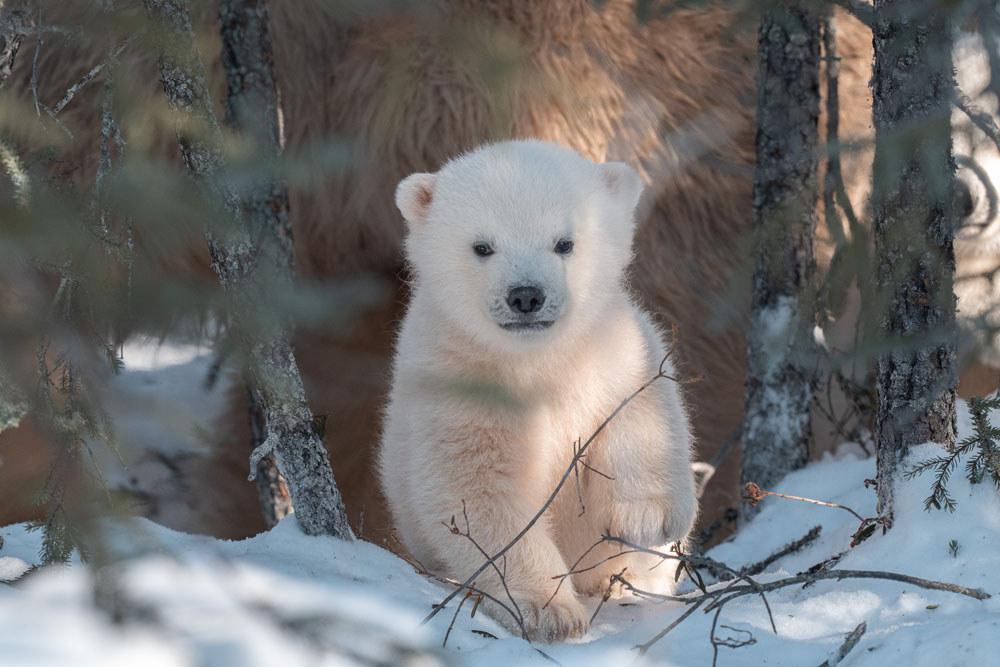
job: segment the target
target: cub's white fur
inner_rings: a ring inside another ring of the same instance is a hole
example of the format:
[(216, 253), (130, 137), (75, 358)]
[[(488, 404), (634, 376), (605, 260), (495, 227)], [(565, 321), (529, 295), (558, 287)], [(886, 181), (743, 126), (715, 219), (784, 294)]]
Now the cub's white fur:
[[(661, 333), (633, 301), (624, 284), (641, 181), (633, 169), (617, 162), (597, 166), (565, 148), (536, 141), (517, 141), (486, 146), (455, 159), (434, 174), (414, 174), (400, 182), (395, 199), (410, 228), (405, 248), (414, 274), (412, 299), (399, 335), (379, 463), (381, 480), (401, 541), (428, 568), (463, 581), (485, 561), (474, 543), (448, 529), (452, 516), (464, 532), (463, 500), (472, 538), (491, 555), (508, 543), (543, 505), (572, 459), (575, 441), (586, 440), (623, 399), (655, 375), (666, 350)], [(548, 607), (556, 581), (604, 532), (645, 546), (664, 547), (688, 536), (698, 506), (690, 467), (691, 432), (677, 383), (660, 379), (624, 408), (589, 448), (586, 463), (612, 480), (580, 467), (584, 513), (572, 476), (547, 513), (499, 563), (531, 635), (549, 641), (585, 633), (589, 617), (577, 596), (603, 593), (612, 574), (628, 566), (629, 579), (639, 588), (670, 589), (675, 568), (669, 564), (650, 570), (656, 558), (628, 555), (567, 580)], [(507, 596), (494, 572), (488, 570), (475, 584), (506, 602)], [(587, 566), (617, 551), (605, 545), (580, 565)], [(507, 613), (493, 607), (491, 614), (512, 626)]]

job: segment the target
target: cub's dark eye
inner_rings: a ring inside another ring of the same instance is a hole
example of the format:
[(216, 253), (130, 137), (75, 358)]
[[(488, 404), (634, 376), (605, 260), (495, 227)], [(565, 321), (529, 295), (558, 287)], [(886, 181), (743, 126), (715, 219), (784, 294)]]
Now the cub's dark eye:
[(483, 243), (480, 243), (473, 246), (473, 249), (476, 254), (481, 257), (485, 257), (493, 254), (494, 250), (487, 244)]
[(556, 253), (561, 254), (569, 254), (573, 249), (574, 245), (572, 241), (568, 240), (561, 240), (556, 244), (554, 249)]

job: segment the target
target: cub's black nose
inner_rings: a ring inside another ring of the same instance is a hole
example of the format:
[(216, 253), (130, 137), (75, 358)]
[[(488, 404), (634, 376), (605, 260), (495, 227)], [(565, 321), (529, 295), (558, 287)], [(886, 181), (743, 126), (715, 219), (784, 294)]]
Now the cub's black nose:
[(516, 313), (527, 314), (540, 310), (545, 301), (544, 293), (539, 289), (535, 287), (525, 286), (521, 286), (510, 289), (507, 298), (507, 302), (512, 311)]

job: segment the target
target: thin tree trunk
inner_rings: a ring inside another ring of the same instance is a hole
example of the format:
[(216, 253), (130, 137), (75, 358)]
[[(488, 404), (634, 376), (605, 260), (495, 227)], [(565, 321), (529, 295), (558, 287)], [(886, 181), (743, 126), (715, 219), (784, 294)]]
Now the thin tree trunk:
[[(743, 449), (742, 480), (770, 488), (787, 473), (806, 464), (811, 436), (809, 413), (814, 390), (815, 346), (813, 339), (814, 318), (814, 235), (816, 227), (819, 94), (820, 18), (803, 5), (787, 3), (764, 10), (760, 23), (756, 145), (757, 157), (753, 193), (753, 217), (756, 259), (753, 281), (751, 321), (748, 337), (748, 362), (745, 414), (742, 435)], [(745, 517), (754, 511), (745, 505)]]
[(266, 441), (251, 455), (251, 469), (255, 474), (258, 461), (273, 450), (284, 473), (300, 526), (308, 534), (331, 534), (345, 539), (352, 537), (340, 495), (336, 487), (326, 451), (314, 429), (302, 381), (286, 331), (262, 299), (269, 291), (263, 282), (268, 276), (258, 271), (256, 247), (241, 214), (239, 196), (223, 179), (222, 137), (205, 83), (204, 66), (199, 57), (186, 0), (144, 0), (147, 11), (159, 29), (159, 67), (165, 92), (177, 118), (179, 144), (185, 166), (222, 210), (221, 223), (206, 233), (213, 267), (232, 303), (230, 323), (244, 355), (251, 382), (259, 391), (267, 429)]
[(875, 431), (879, 513), (892, 525), (894, 474), (908, 447), (931, 440), (952, 447), (955, 440), (956, 367), (953, 227), (955, 219), (952, 200), (954, 169), (950, 119), (953, 82), (950, 30), (945, 10), (913, 0), (876, 0), (874, 29), (873, 110), (876, 139), (873, 199), (874, 212), (875, 268), (874, 281), (877, 301), (869, 312), (881, 313), (881, 335), (887, 350), (877, 358)]
[[(274, 70), (273, 51), (266, 0), (221, 0), (219, 14), (222, 43), (222, 62), (227, 79), (226, 123), (245, 136), (252, 146), (255, 165), (270, 165), (280, 157), (284, 145), (279, 91)], [(274, 281), (284, 281), (291, 290), (294, 280), (294, 247), (286, 183), (265, 175), (242, 195), (242, 210), (258, 251), (258, 263), (274, 273)], [(270, 528), (292, 510), (285, 481), (278, 470), (273, 457), (268, 454), (258, 462), (256, 481), (262, 514)], [(248, 384), (248, 407), (252, 450), (260, 447), (266, 439), (263, 405), (253, 386)]]

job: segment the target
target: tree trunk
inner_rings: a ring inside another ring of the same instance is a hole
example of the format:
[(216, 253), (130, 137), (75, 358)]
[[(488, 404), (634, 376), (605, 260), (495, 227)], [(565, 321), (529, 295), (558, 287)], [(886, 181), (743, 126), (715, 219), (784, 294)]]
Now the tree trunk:
[(203, 64), (198, 54), (186, 0), (143, 0), (148, 13), (158, 27), (159, 67), (166, 96), (176, 115), (179, 144), (183, 161), (192, 175), (218, 205), (220, 221), (206, 233), (213, 266), (232, 304), (229, 321), (243, 354), (252, 385), (258, 389), (265, 417), (267, 436), (264, 443), (251, 455), (251, 470), (255, 472), (258, 461), (273, 450), (284, 473), (300, 526), (307, 534), (331, 534), (345, 539), (352, 537), (340, 495), (336, 487), (326, 451), (314, 429), (302, 381), (286, 331), (265, 302), (270, 286), (264, 283), (268, 276), (257, 269), (257, 249), (242, 217), (238, 194), (224, 181), (221, 133), (205, 83)]
[[(743, 456), (741, 481), (770, 488), (790, 471), (806, 464), (811, 433), (809, 415), (814, 390), (815, 344), (813, 340), (814, 316), (814, 235), (816, 226), (819, 98), (820, 18), (803, 5), (788, 3), (764, 10), (760, 25), (756, 147), (757, 157), (753, 191), (753, 219), (756, 261), (753, 278), (751, 322), (748, 337), (748, 361), (745, 412), (742, 435)], [(745, 516), (751, 516), (754, 510), (744, 505)]]
[(952, 199), (954, 170), (950, 123), (953, 77), (948, 12), (913, 0), (876, 0), (874, 29), (873, 110), (876, 139), (873, 198), (875, 254), (875, 313), (880, 313), (883, 350), (876, 360), (876, 405), (875, 428), (879, 514), (892, 524), (894, 475), (899, 462), (910, 446), (933, 440), (951, 448), (955, 440), (956, 377), (953, 224), (955, 219)]
[[(273, 53), (266, 0), (221, 0), (219, 14), (222, 43), (222, 61), (227, 81), (226, 122), (251, 143), (253, 164), (270, 165), (280, 157), (284, 145), (279, 91), (274, 70)], [(258, 250), (258, 269), (274, 274), (273, 280), (287, 283), (288, 289), (292, 289), (294, 278), (294, 246), (289, 211), (289, 200), (286, 184), (265, 174), (242, 194), (242, 209), (251, 235)], [(267, 455), (257, 465), (256, 480), (262, 514), (270, 528), (292, 510), (286, 483), (277, 468), (273, 456)], [(262, 403), (253, 386), (248, 384), (248, 408), (251, 425), (251, 444), (254, 451), (267, 440)]]

